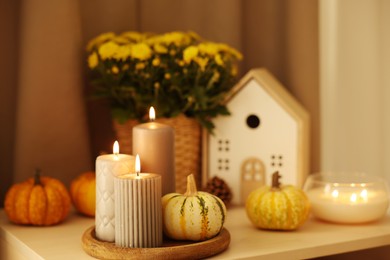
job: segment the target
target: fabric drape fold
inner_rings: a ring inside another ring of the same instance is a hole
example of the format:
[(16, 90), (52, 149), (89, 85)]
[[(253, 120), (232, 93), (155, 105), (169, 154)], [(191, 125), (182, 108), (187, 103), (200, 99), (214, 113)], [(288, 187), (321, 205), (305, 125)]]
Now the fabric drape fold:
[(43, 174), (56, 177), (67, 183), (74, 177), (83, 171), (91, 169), (89, 142), (87, 131), (87, 124), (83, 96), (81, 49), (81, 32), (79, 8), (77, 0), (61, 1), (39, 0), (26, 0), (21, 3), (21, 22), (19, 76), (19, 84), (17, 102), (16, 129), (16, 138), (14, 162), (14, 181), (20, 181), (33, 174), (34, 168), (39, 167)]

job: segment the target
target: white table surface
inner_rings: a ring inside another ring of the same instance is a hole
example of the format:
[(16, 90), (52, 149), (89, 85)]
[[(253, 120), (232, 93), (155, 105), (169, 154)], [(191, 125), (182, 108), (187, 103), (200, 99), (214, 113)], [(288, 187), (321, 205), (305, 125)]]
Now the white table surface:
[[(246, 216), (244, 208), (236, 207), (228, 210), (227, 222), (225, 226), (231, 235), (231, 242), (229, 248), (222, 253), (213, 257), (213, 259), (236, 259), (240, 258), (273, 259), (305, 259), (377, 247), (386, 245), (390, 245), (390, 215), (377, 222), (363, 225), (339, 225), (322, 222), (315, 219), (309, 219), (299, 230), (285, 232), (260, 230), (253, 227)], [(84, 252), (81, 245), (81, 237), (85, 230), (94, 224), (94, 219), (81, 216), (73, 212), (62, 224), (50, 227), (19, 226), (10, 223), (7, 219), (4, 210), (0, 210), (0, 259), (53, 259), (57, 260), (66, 259), (94, 259)]]

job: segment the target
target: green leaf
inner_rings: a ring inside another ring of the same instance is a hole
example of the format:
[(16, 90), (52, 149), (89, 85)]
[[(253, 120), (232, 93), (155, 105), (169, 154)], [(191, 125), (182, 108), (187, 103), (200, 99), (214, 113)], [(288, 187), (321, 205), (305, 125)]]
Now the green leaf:
[(129, 114), (126, 110), (119, 108), (112, 108), (111, 111), (112, 116), (115, 120), (121, 124), (124, 124), (129, 118)]

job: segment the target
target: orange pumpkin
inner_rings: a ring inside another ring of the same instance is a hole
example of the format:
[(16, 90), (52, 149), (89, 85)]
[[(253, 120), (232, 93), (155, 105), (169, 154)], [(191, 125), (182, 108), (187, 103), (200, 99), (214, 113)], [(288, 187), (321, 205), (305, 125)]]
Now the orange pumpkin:
[(71, 205), (70, 196), (64, 184), (60, 181), (52, 177), (40, 176), (38, 170), (35, 177), (23, 182), (15, 184), (7, 191), (4, 206), (5, 211), (10, 221), (17, 224), (44, 226), (54, 225), (63, 221), (68, 215)]
[(72, 181), (70, 188), (70, 192), (73, 204), (78, 211), (83, 214), (87, 216), (94, 217), (95, 215), (96, 201), (96, 177), (94, 172), (85, 172), (80, 175)]

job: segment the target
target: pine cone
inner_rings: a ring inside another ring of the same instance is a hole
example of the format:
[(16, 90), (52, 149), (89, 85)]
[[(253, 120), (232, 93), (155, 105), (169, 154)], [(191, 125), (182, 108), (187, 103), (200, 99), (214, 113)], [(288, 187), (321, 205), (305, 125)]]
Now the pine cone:
[(207, 182), (206, 186), (203, 190), (218, 197), (223, 201), (227, 207), (230, 203), (232, 199), (232, 193), (230, 188), (224, 180), (216, 176), (215, 176)]

